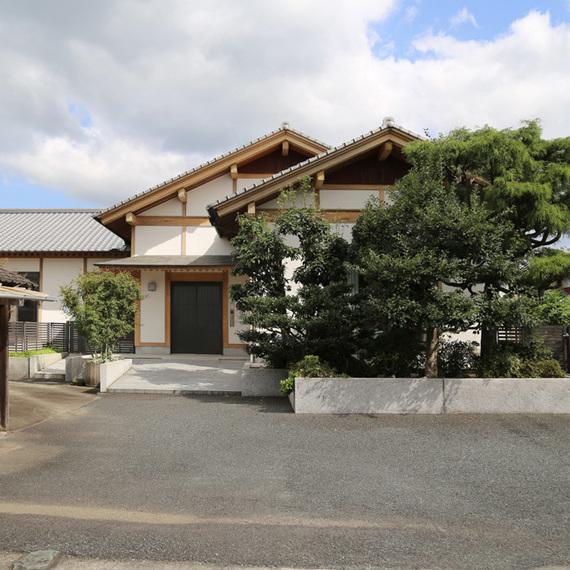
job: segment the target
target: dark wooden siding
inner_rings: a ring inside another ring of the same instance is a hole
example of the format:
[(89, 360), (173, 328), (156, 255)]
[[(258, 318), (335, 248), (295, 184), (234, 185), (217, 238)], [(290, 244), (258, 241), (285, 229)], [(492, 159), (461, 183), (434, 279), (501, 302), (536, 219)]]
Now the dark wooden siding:
[(403, 177), (409, 170), (410, 166), (406, 163), (394, 157), (389, 157), (384, 161), (378, 161), (377, 152), (358, 161), (354, 162), (334, 171), (327, 171), (325, 177), (325, 184), (331, 184), (340, 185), (344, 184), (373, 185), (392, 185), (398, 179)]
[(293, 166), (307, 159), (307, 156), (292, 149), (290, 149), (287, 156), (283, 156), (280, 149), (256, 159), (246, 164), (239, 165), (238, 172), (246, 174), (274, 174)]

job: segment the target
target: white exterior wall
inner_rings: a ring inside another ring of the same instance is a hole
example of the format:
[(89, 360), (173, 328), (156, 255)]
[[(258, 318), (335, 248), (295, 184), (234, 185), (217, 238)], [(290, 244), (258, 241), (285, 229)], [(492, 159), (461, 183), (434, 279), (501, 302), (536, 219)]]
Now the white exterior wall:
[(39, 258), (9, 258), (4, 268), (7, 270), (19, 273), (32, 272), (40, 272), (40, 262)]
[(180, 227), (176, 226), (135, 226), (135, 251), (132, 255), (182, 255), (182, 231)]
[[(140, 342), (145, 343), (165, 343), (165, 298), (166, 294), (165, 283), (165, 276), (164, 272), (143, 270), (141, 273), (141, 288), (143, 296), (140, 307)], [(151, 282), (156, 283), (156, 291), (148, 291), (148, 285)]]
[(41, 317), (41, 322), (66, 322), (70, 318), (63, 311), (59, 300), (60, 296), (60, 286), (69, 284), (74, 279), (83, 274), (84, 266), (84, 258), (44, 258), (43, 263), (42, 282), (41, 291), (59, 299), (56, 302), (46, 302), (42, 303)]
[(183, 204), (178, 198), (174, 198), (162, 204), (156, 206), (140, 214), (140, 217), (149, 216), (183, 216)]
[(219, 236), (214, 227), (207, 227), (189, 226), (186, 230), (186, 255), (228, 255), (232, 252), (233, 248), (228, 240)]
[(368, 200), (373, 197), (379, 198), (379, 190), (320, 190), (320, 205), (322, 209), (339, 210), (359, 210), (363, 209)]
[[(228, 340), (229, 344), (242, 344), (242, 343), (237, 334), (240, 331), (247, 330), (248, 326), (242, 323), (240, 317), (240, 312), (235, 308), (235, 304), (230, 298), (228, 305), (228, 321), (229, 329)], [(228, 282), (229, 289), (234, 284), (241, 283), (247, 280), (247, 277), (243, 276), (233, 276), (230, 274)], [(233, 312), (233, 320), (232, 317), (232, 310)]]
[(233, 194), (233, 181), (230, 175), (228, 174), (217, 178), (203, 185), (193, 189), (187, 193), (187, 197), (186, 216), (207, 216), (206, 207), (215, 202)]

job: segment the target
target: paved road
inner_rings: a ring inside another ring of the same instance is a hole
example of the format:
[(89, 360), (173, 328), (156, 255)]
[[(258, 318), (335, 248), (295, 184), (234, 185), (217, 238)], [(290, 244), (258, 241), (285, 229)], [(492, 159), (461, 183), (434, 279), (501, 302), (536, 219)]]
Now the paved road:
[(105, 395), (77, 411), (0, 439), (0, 550), (25, 552), (49, 547), (71, 554), (107, 558), (185, 561), (198, 564), (307, 567), (522, 568), (570, 564), (570, 418), (566, 416), (295, 416), (283, 399), (244, 399), (237, 397), (178, 397), (139, 395)]

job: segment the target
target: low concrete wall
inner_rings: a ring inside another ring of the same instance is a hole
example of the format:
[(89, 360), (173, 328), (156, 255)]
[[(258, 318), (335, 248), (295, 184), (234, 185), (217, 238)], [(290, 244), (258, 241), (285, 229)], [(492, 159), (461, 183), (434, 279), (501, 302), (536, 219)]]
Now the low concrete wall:
[(8, 370), (8, 380), (20, 380), (24, 379), (29, 378), (29, 357), (9, 357)]
[(465, 379), (444, 379), (444, 409), (448, 413), (570, 413), (570, 378), (495, 378), (489, 379), (475, 378)]
[(296, 413), (321, 413), (344, 414), (356, 413), (365, 414), (393, 414), (416, 413), (436, 414), (443, 412), (443, 399), (442, 380), (421, 378), (414, 379), (404, 378), (295, 378), (294, 408)]
[(53, 353), (49, 354), (35, 355), (28, 357), (9, 357), (8, 372), (8, 380), (19, 380), (33, 378), (37, 372), (62, 359), (66, 355), (61, 353)]
[(65, 379), (68, 384), (77, 378), (84, 378), (84, 368), (86, 361), (91, 360), (93, 356), (87, 355), (81, 355), (77, 356), (68, 356), (66, 360), (66, 366)]
[(243, 397), (276, 397), (281, 396), (280, 389), (280, 381), (288, 377), (288, 371), (284, 369), (273, 369), (256, 366), (252, 366), (248, 363), (243, 367), (241, 382), (241, 391)]
[(107, 392), (110, 385), (111, 385), (128, 371), (132, 366), (132, 359), (123, 359), (105, 363), (100, 365), (100, 392)]
[(491, 379), (473, 378), (462, 379), (394, 378), (296, 378), (292, 404), (296, 413), (328, 413), (332, 414), (351, 413), (371, 414), (444, 413), (558, 413), (570, 414), (570, 378)]

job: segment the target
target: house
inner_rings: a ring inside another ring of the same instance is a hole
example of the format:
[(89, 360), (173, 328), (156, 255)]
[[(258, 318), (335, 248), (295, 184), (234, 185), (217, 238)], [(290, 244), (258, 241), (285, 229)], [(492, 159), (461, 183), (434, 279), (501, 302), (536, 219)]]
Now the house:
[[(229, 287), (240, 278), (231, 275), (231, 239), (238, 230), (237, 216), (242, 213), (271, 212), (277, 208), (277, 198), (282, 187), (303, 177), (311, 176), (318, 205), (348, 235), (366, 201), (373, 195), (385, 200), (385, 190), (409, 170), (401, 149), (419, 136), (396, 125), (391, 118), (386, 118), (380, 128), (333, 148), (292, 129), (285, 122), (278, 130), (195, 168), (99, 213), (85, 210), (50, 211), (0, 210), (0, 257), (8, 257), (7, 268), (26, 274), (49, 294), (56, 295), (60, 286), (79, 273), (95, 268), (130, 271), (140, 282), (145, 296), (140, 305), (139, 325), (135, 332), (136, 353), (243, 354), (244, 347), (237, 335), (243, 326), (229, 295)], [(41, 321), (66, 319), (57, 306), (49, 310), (40, 310), (35, 318)], [(8, 219), (12, 226), (3, 226)]]

